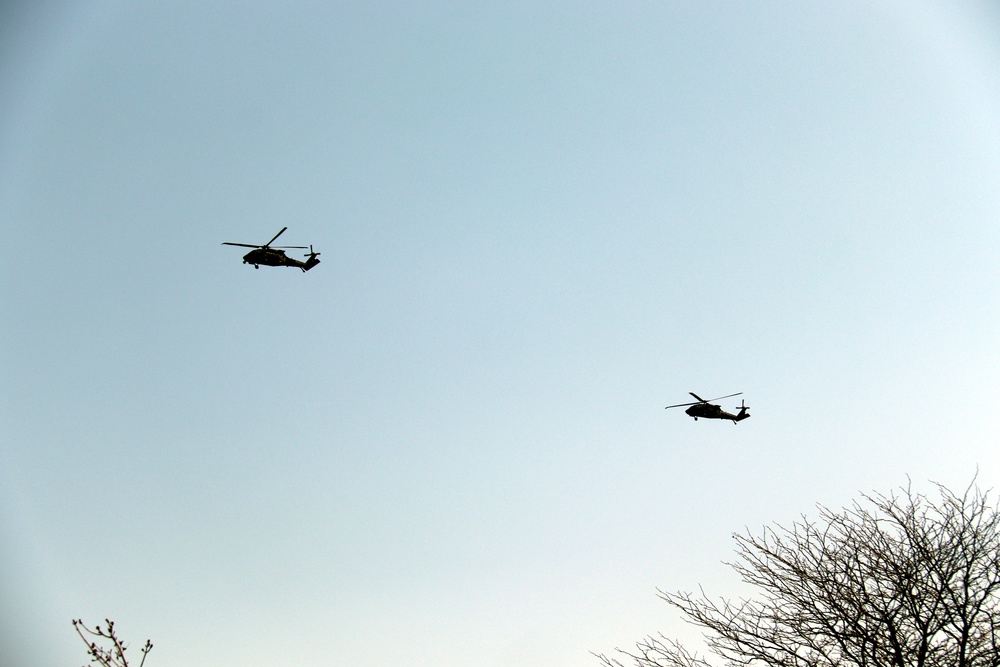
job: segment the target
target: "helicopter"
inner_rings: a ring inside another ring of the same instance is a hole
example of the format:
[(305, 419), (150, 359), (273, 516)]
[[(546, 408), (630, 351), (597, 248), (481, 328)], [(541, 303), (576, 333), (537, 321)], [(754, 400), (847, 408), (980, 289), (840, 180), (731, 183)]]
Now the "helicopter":
[(305, 246), (290, 246), (272, 247), (271, 244), (283, 233), (287, 230), (287, 226), (281, 229), (270, 241), (263, 245), (256, 245), (240, 243), (222, 242), (226, 245), (254, 248), (243, 257), (243, 264), (252, 264), (256, 270), (261, 265), (298, 267), (304, 272), (309, 270), (321, 262), (316, 258), (320, 253), (313, 251), (312, 244), (307, 248), (311, 251), (306, 255), (307, 259), (303, 262), (289, 257), (284, 253), (283, 249), (305, 249)]
[(689, 394), (698, 400), (695, 402), (666, 406), (666, 409), (677, 407), (690, 406), (684, 412), (697, 421), (699, 417), (709, 419), (730, 419), (734, 424), (751, 416), (748, 412), (750, 406), (745, 406), (745, 402), (741, 400), (741, 405), (737, 414), (732, 414), (725, 411), (718, 405), (709, 402), (743, 394), (741, 392), (707, 400), (690, 391)]

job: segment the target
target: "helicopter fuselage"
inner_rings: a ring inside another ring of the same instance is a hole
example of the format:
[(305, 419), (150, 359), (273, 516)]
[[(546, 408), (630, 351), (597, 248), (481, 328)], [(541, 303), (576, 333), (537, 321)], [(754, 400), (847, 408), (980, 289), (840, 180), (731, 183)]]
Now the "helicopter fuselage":
[(260, 265), (271, 266), (283, 266), (296, 267), (307, 271), (320, 261), (312, 255), (304, 262), (288, 257), (283, 250), (271, 248), (257, 248), (247, 253), (243, 258), (244, 263), (251, 264), (258, 269)]
[(697, 420), (698, 418), (713, 419), (729, 419), (735, 423), (749, 417), (749, 415), (746, 408), (741, 409), (738, 414), (733, 414), (725, 411), (718, 405), (706, 403), (696, 403), (686, 409), (685, 413)]
[(278, 266), (289, 265), (289, 261), (298, 263), (297, 261), (288, 257), (283, 250), (267, 248), (257, 248), (244, 255), (243, 259), (244, 263), (248, 263), (257, 266), (261, 265), (270, 266)]

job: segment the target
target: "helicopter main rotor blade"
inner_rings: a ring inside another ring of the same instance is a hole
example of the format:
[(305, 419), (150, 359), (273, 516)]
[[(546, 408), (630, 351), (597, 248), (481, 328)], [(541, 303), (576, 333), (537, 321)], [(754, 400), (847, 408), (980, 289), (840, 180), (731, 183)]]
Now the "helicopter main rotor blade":
[(308, 247), (304, 246), (267, 246), (267, 247), (279, 249), (305, 249)]
[(735, 396), (740, 395), (743, 393), (741, 392), (736, 392), (738, 393), (731, 394), (729, 395), (711, 399), (707, 402), (719, 400)]
[(281, 229), (270, 241), (263, 246), (261, 247), (269, 247), (271, 243), (272, 243), (283, 233), (287, 230), (287, 226)]
[(263, 246), (247, 244), (240, 243), (224, 242), (221, 244), (226, 245), (245, 247), (254, 248), (260, 248)]
[(695, 402), (666, 406), (665, 409), (667, 409), (677, 407), (681, 407), (693, 405), (697, 405), (702, 403), (705, 401), (698, 401), (700, 402)]
[(742, 392), (740, 392), (726, 396), (705, 400), (693, 392), (689, 392), (689, 394), (698, 400), (695, 402), (666, 406), (666, 409), (675, 407), (679, 407), (702, 404), (707, 404), (713, 401), (719, 400), (742, 394)]

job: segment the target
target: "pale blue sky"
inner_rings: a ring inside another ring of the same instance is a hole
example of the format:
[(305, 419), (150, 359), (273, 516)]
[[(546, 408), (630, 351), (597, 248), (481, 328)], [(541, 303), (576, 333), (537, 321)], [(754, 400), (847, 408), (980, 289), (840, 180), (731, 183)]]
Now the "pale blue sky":
[[(933, 480), (999, 486), (1000, 373), (1000, 13), (987, 2), (705, 2), (305, 3), (94, 2), (16, 3), (0, 12), (0, 224), (6, 251), (0, 275), (4, 314), (0, 335), (0, 663), (16, 665), (83, 663), (70, 618), (113, 618), (137, 647), (148, 636), (157, 644), (146, 665), (200, 667), (298, 665), (581, 666), (652, 631), (687, 637), (692, 631), (655, 597), (655, 587), (732, 594), (730, 533), (795, 518), (819, 502), (840, 507), (862, 492)], [(323, 252), (316, 270), (249, 268), (225, 241), (262, 243), (287, 224), (282, 241)], [(740, 424), (698, 421), (662, 406), (684, 401), (688, 391), (714, 396), (743, 390), (754, 418)]]

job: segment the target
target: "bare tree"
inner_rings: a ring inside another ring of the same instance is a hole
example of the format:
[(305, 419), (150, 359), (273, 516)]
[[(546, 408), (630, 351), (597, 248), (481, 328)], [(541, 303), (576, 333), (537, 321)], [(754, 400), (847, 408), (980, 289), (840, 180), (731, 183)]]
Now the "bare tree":
[[(730, 666), (801, 667), (1000, 667), (1000, 516), (997, 505), (973, 484), (960, 496), (937, 484), (940, 499), (934, 500), (907, 487), (889, 495), (871, 494), (838, 513), (819, 505), (817, 521), (804, 517), (787, 529), (779, 525), (765, 529), (761, 535), (735, 534), (737, 561), (727, 564), (761, 593), (756, 597), (736, 601), (711, 599), (703, 592), (659, 593), (660, 597), (683, 613), (687, 621), (704, 629), (708, 650)], [(640, 667), (712, 667), (712, 663), (662, 636), (641, 640), (634, 651), (618, 651), (619, 657)], [(618, 659), (598, 655), (605, 667), (624, 667)]]
[[(109, 619), (105, 619), (106, 627), (98, 625), (92, 630), (85, 625), (81, 619), (72, 621), (75, 630), (87, 646), (90, 663), (106, 667), (130, 667), (124, 653), (128, 647), (115, 633), (114, 622)], [(153, 647), (152, 641), (148, 640), (141, 650), (142, 658), (138, 667), (143, 667), (146, 657)]]

